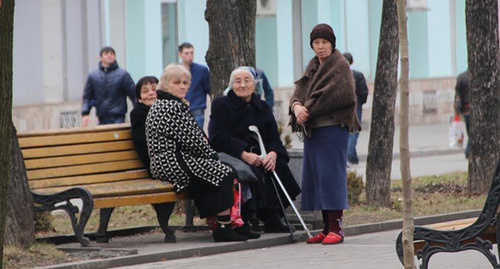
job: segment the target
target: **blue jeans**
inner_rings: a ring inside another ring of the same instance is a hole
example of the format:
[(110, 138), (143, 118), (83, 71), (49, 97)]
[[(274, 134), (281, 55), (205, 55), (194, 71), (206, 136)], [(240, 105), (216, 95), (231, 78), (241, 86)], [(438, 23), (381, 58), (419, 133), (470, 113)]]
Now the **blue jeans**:
[(122, 117), (110, 117), (102, 119), (99, 118), (99, 125), (112, 124), (124, 123), (125, 122), (125, 118), (124, 116)]
[[(357, 164), (359, 163), (359, 159), (356, 150), (356, 146), (359, 135), (359, 131), (355, 133), (349, 135), (347, 153), (347, 161), (353, 164)], [(362, 111), (362, 107), (357, 107), (356, 110), (359, 122), (361, 123)]]
[(200, 109), (191, 110), (191, 113), (195, 119), (195, 120), (199, 126), (203, 129), (204, 123), (204, 108)]

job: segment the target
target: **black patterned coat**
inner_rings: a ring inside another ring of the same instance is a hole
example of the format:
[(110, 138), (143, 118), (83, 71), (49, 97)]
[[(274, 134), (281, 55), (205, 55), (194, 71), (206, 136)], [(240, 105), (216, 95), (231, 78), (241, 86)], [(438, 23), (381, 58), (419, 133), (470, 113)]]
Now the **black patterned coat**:
[(189, 111), (189, 107), (178, 98), (170, 94), (163, 91), (157, 91), (158, 97), (151, 109), (146, 120), (146, 135), (148, 147), (150, 155), (151, 165), (150, 165), (152, 176), (163, 181), (168, 181), (173, 184), (177, 191), (181, 191), (189, 185), (190, 180), (195, 178), (201, 180), (206, 181), (216, 186), (220, 184), (223, 179), (231, 174), (231, 169), (220, 162), (215, 151), (209, 145), (203, 131), (198, 126), (195, 120)]

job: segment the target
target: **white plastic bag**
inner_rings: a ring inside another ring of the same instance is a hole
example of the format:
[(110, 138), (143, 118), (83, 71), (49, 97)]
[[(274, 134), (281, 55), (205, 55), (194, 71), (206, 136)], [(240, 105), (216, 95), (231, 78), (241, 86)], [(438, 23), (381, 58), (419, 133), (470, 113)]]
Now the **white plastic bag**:
[(465, 133), (465, 127), (463, 121), (462, 123), (458, 114), (455, 114), (455, 115), (450, 123), (449, 132), (449, 147), (457, 147), (462, 148), (463, 146), (464, 139)]

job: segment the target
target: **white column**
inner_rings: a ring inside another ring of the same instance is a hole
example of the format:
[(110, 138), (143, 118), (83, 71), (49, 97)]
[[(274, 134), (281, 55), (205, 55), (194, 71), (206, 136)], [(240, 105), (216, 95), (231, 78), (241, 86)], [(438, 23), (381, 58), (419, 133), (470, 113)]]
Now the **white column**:
[(63, 82), (62, 43), (62, 24), (61, 0), (47, 0), (41, 5), (42, 13), (42, 18), (41, 22), (42, 28), (42, 78), (43, 100), (45, 104), (63, 102)]

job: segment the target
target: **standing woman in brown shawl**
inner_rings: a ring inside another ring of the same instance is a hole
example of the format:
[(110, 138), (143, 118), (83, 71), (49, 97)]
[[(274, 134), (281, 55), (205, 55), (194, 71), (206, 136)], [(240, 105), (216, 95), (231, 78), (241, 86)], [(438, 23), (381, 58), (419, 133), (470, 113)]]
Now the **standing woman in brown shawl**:
[(343, 210), (348, 208), (347, 191), (346, 160), (349, 132), (356, 132), (361, 129), (356, 115), (356, 100), (353, 76), (348, 64), (341, 53), (335, 48), (336, 38), (332, 28), (326, 24), (317, 24), (310, 34), (310, 44), (316, 55), (309, 63), (302, 78), (295, 82), (296, 88), (290, 100), (291, 125), (293, 130), (302, 133), (304, 140), (302, 195), (301, 205), (302, 209), (312, 211), (321, 210), (322, 214), (324, 227), (322, 232), (314, 237), (307, 239), (307, 243), (337, 244), (343, 242), (344, 236), (341, 226)]

